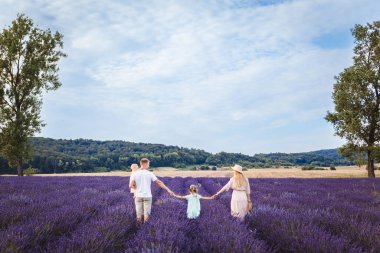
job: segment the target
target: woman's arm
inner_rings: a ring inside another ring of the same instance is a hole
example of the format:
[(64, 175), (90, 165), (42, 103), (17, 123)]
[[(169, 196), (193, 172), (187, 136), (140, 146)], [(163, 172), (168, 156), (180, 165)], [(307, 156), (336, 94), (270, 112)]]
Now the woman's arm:
[(252, 209), (252, 203), (250, 198), (250, 194), (247, 194), (247, 199), (248, 203), (247, 201), (247, 207), (248, 211), (251, 211)]
[(230, 189), (232, 182), (232, 177), (225, 186), (220, 189), (217, 193), (212, 196), (213, 198), (214, 196), (214, 198), (222, 193), (222, 192), (227, 191)]
[(253, 208), (252, 207), (252, 205), (250, 195), (251, 194), (250, 187), (249, 179), (247, 177), (246, 179), (247, 183), (247, 187), (246, 192), (247, 198), (249, 209)]
[(213, 199), (214, 199), (219, 195), (225, 191), (229, 190), (225, 187), (227, 186), (224, 186), (224, 187), (212, 196), (210, 197)]
[(252, 204), (250, 195), (251, 195), (249, 180), (247, 178), (247, 184), (248, 182), (247, 187), (246, 193), (247, 197), (247, 207), (248, 211), (251, 211), (252, 209)]
[(250, 194), (251, 193), (250, 184), (248, 179), (246, 179), (247, 181), (247, 191), (246, 189), (247, 194)]
[(248, 210), (251, 210), (252, 208), (251, 198), (250, 195), (251, 195), (250, 192), (250, 186), (248, 181), (248, 183), (246, 193), (248, 205)]
[(219, 195), (225, 191), (226, 191), (225, 187), (224, 187), (215, 194), (212, 196), (216, 196), (215, 197)]

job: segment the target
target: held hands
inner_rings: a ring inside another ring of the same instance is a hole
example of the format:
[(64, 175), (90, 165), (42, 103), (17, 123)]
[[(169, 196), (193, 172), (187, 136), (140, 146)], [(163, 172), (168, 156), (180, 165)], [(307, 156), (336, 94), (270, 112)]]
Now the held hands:
[[(172, 191), (168, 188), (167, 191), (171, 196), (176, 197), (180, 197), (178, 196)], [(218, 195), (219, 194), (215, 194), (211, 196), (210, 199), (216, 199)]]
[(172, 196), (176, 195), (175, 194), (174, 192), (169, 189), (166, 191)]

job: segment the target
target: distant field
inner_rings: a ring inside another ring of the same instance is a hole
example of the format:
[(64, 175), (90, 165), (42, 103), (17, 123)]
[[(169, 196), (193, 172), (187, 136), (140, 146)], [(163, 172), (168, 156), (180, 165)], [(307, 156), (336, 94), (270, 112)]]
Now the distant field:
[[(367, 177), (367, 172), (364, 167), (360, 168), (355, 166), (338, 166), (335, 171), (327, 170), (303, 171), (300, 167), (284, 168), (280, 168), (276, 169), (272, 168), (250, 169), (244, 172), (247, 177), (252, 178), (324, 178)], [(163, 168), (155, 168), (154, 172), (157, 176), (166, 177), (228, 177), (232, 176), (232, 171), (228, 170), (216, 171), (198, 171), (180, 170), (169, 167), (165, 167)], [(130, 176), (130, 172), (118, 171), (113, 171), (111, 172), (89, 173), (77, 173), (55, 174), (38, 174), (35, 176)], [(380, 171), (376, 171), (376, 176), (380, 177)]]

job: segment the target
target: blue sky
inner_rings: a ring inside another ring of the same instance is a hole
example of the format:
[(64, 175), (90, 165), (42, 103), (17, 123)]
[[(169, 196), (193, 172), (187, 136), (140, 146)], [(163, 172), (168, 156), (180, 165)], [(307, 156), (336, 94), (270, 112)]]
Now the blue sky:
[(38, 136), (69, 139), (88, 138), (99, 140), (122, 140), (138, 142), (157, 143), (204, 149), (211, 152), (239, 152), (247, 154), (275, 152), (297, 152), (339, 147), (344, 141), (335, 136), (332, 125), (324, 120), (326, 112), (333, 109), (331, 94), (335, 76), (352, 63), (353, 40), (350, 31), (356, 23), (364, 24), (380, 19), (380, 1), (370, 0), (250, 1), (246, 0), (130, 1), (46, 0), (24, 1), (0, 0), (0, 24), (4, 29), (15, 18), (17, 13), (26, 13), (40, 27), (60, 31), (64, 36), (64, 50), (69, 56), (60, 62), (60, 77), (63, 85), (59, 90), (45, 94), (42, 117), (47, 125)]

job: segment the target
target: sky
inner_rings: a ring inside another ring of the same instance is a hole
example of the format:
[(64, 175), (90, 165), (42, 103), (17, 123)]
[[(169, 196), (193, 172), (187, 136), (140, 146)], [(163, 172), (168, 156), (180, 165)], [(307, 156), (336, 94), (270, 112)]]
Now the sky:
[(352, 64), (354, 41), (350, 31), (355, 25), (380, 20), (380, 0), (296, 0), (292, 1), (258, 0), (176, 0), (149, 1), (31, 0), (0, 0), (0, 28), (5, 29), (16, 17), (17, 13), (25, 13), (38, 27), (58, 31), (64, 35), (64, 51), (69, 56), (60, 61), (59, 75), (62, 85), (60, 89), (44, 94), (41, 116), (46, 125), (38, 136), (67, 139), (120, 140), (147, 143), (156, 143), (202, 149), (215, 153), (222, 151), (249, 154), (276, 152), (301, 152), (338, 147), (345, 141), (334, 135), (333, 126), (324, 119), (328, 110), (334, 110), (334, 105), (331, 96), (334, 83), (334, 77)]

